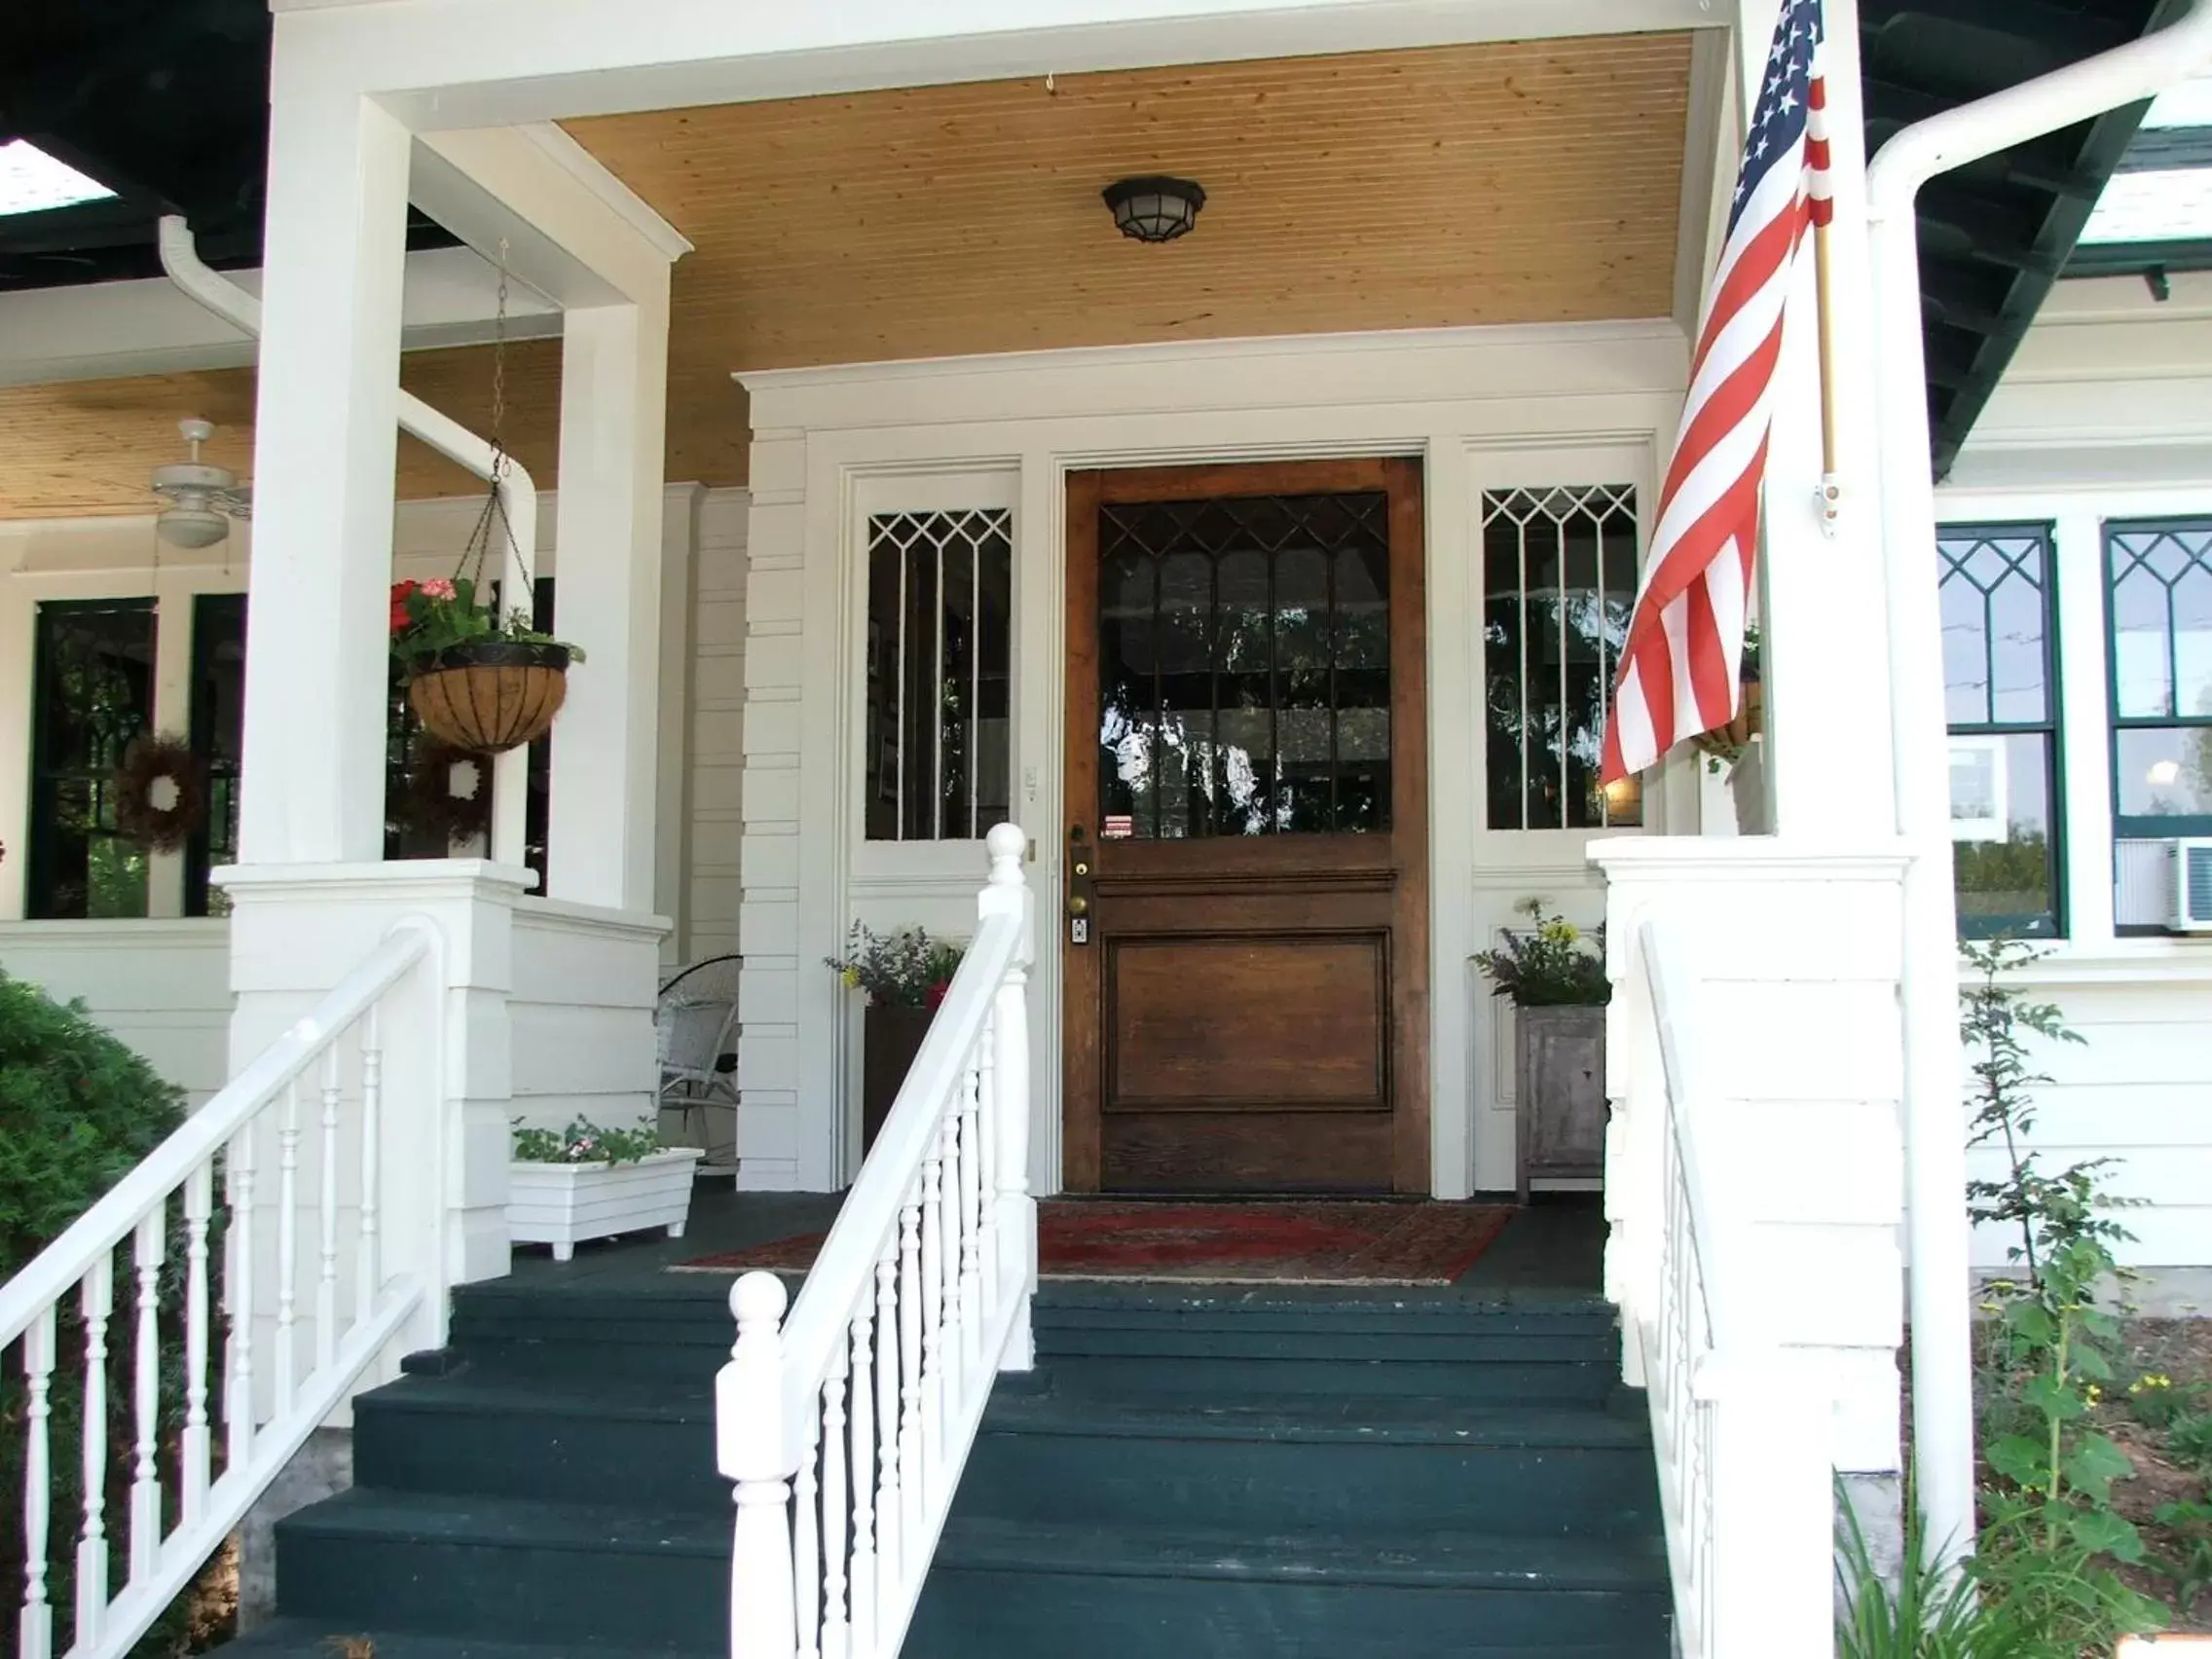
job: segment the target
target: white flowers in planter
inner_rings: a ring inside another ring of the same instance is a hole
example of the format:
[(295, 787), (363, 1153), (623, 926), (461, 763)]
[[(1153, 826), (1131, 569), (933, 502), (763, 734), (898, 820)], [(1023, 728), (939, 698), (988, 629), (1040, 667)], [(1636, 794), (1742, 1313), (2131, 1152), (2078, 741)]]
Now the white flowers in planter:
[(517, 1128), (509, 1169), (508, 1224), (511, 1241), (551, 1243), (556, 1262), (571, 1261), (576, 1242), (661, 1228), (674, 1239), (684, 1235), (692, 1190), (694, 1165), (703, 1154), (699, 1148), (661, 1148), (648, 1122), (629, 1130), (602, 1128), (578, 1118), (564, 1131)]

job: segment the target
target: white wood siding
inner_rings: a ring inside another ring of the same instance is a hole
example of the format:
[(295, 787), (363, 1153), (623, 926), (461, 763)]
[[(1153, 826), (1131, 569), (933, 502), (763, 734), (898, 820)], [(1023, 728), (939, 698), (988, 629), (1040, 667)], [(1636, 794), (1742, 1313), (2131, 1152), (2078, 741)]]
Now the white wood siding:
[(153, 921), (53, 921), (0, 925), (0, 971), (40, 986), (58, 1000), (84, 999), (89, 1013), (148, 1060), (159, 1074), (185, 1088), (196, 1106), (224, 1084), (232, 999), (229, 990), (229, 924), (222, 919)]

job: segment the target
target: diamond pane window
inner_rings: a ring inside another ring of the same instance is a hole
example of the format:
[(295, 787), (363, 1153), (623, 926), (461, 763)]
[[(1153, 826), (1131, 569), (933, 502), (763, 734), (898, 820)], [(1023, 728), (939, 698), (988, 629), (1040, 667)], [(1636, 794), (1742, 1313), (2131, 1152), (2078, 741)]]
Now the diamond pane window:
[(2120, 838), (2164, 838), (2212, 834), (2212, 520), (2110, 522), (2106, 534), (2114, 735), (2116, 832)]
[(2056, 694), (2050, 533), (2047, 524), (1939, 526), (1937, 539), (1958, 926), (1966, 936), (2055, 937), (2061, 930)]
[(156, 619), (151, 599), (50, 603), (38, 606), (35, 629), (33, 767), (26, 909), (31, 918), (102, 918), (145, 916), (148, 904), (148, 856), (117, 831), (112, 778), (132, 739), (151, 727)]
[(1639, 566), (1636, 492), (1629, 485), (1486, 492), (1483, 498), (1488, 824), (1492, 830), (1586, 829), (1641, 824), (1641, 800), (1633, 780), (1607, 793), (1599, 783), (1606, 701), (1634, 604)]
[(871, 840), (975, 839), (1010, 816), (1012, 516), (1004, 507), (877, 513), (868, 519), (865, 798), (866, 834)]
[(1391, 744), (1387, 496), (1380, 492), (1111, 503), (1100, 509), (1100, 821), (1126, 822), (1124, 833), (1137, 840), (1296, 833), (1360, 833), (1389, 829)]

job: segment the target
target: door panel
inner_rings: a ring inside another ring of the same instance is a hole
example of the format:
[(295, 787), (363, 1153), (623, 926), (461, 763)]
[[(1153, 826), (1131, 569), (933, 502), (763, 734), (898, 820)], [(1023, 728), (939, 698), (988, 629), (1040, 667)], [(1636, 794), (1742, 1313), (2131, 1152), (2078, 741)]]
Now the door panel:
[(1419, 473), (1411, 461), (1363, 461), (1075, 474), (1069, 483), (1068, 853), (1061, 935), (1067, 977), (1065, 1180), (1073, 1191), (1427, 1191), (1425, 689)]

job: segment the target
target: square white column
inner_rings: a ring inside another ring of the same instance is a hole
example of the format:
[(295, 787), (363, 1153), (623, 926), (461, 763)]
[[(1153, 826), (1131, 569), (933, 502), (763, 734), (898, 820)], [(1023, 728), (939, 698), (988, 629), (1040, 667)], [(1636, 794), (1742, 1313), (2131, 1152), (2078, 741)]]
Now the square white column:
[(240, 857), (245, 864), (364, 862), (381, 858), (384, 827), (387, 623), (410, 133), (378, 103), (347, 93), (276, 101), (272, 116), (255, 460), (255, 527), (243, 733)]
[(557, 635), (586, 651), (586, 661), (571, 671), (568, 700), (554, 726), (548, 844), (550, 897), (633, 912), (653, 909), (658, 789), (663, 483), (668, 313), (665, 267), (659, 292), (641, 302), (571, 310), (565, 313), (557, 535), (560, 563), (554, 613)]

